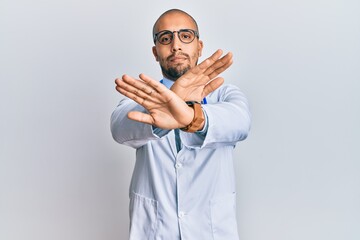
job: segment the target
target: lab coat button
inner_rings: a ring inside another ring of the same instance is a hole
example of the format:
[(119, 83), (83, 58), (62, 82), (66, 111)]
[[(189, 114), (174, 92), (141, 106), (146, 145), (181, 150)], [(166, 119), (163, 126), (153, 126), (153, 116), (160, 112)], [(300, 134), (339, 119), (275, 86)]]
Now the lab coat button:
[(176, 169), (178, 169), (182, 167), (182, 164), (180, 163), (176, 163), (175, 166)]

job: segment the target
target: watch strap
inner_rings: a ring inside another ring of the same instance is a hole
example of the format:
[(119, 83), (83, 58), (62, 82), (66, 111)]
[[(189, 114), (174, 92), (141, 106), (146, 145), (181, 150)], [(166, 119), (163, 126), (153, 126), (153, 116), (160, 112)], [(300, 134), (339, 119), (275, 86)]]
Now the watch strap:
[(202, 110), (201, 104), (199, 102), (195, 101), (187, 101), (186, 104), (194, 109), (194, 117), (191, 123), (187, 126), (183, 128), (179, 128), (183, 131), (192, 133), (198, 131), (205, 120)]

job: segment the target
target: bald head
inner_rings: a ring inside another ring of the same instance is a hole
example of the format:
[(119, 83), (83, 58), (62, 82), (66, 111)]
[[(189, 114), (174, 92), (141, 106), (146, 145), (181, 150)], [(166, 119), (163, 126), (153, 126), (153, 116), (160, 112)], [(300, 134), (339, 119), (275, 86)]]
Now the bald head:
[[(159, 62), (163, 75), (167, 79), (175, 81), (186, 72), (197, 64), (198, 59), (201, 55), (203, 46), (203, 42), (198, 38), (198, 27), (196, 21), (187, 13), (178, 9), (172, 9), (165, 12), (158, 18), (153, 27), (154, 46), (152, 48), (153, 54), (157, 62)], [(159, 41), (154, 35), (160, 32), (162, 32), (161, 39), (164, 41)]]
[(153, 36), (158, 32), (158, 24), (161, 20), (163, 18), (166, 16), (171, 15), (182, 15), (187, 17), (191, 19), (194, 24), (196, 29), (193, 30), (195, 30), (199, 33), (198, 27), (197, 23), (193, 17), (184, 11), (183, 11), (179, 9), (172, 9), (168, 10), (161, 15), (160, 16), (156, 21), (153, 27), (153, 32), (152, 30)]

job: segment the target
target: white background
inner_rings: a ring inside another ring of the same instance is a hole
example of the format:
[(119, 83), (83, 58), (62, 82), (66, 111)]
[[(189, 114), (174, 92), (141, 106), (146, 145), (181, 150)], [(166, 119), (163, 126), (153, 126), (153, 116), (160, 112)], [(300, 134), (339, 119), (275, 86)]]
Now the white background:
[(253, 116), (253, 124), (249, 138), (235, 148), (235, 163), (237, 178), (237, 213), (240, 238), (246, 240), (360, 240), (360, 126), (360, 3), (356, 0), (327, 0), (181, 1), (173, 1), (59, 0), (48, 1), (42, 0), (0, 0), (0, 240), (105, 240), (126, 239), (128, 235), (128, 189), (136, 151), (113, 142), (108, 123), (111, 113), (121, 98), (114, 88), (114, 79), (125, 73), (135, 76), (143, 72), (157, 79), (161, 78), (160, 70), (151, 53), (152, 41), (151, 32), (153, 23), (162, 12), (171, 8), (180, 8), (190, 13), (198, 21), (201, 38), (205, 43), (204, 58), (219, 48), (234, 52), (234, 64), (224, 75), (226, 82), (238, 85), (249, 98)]

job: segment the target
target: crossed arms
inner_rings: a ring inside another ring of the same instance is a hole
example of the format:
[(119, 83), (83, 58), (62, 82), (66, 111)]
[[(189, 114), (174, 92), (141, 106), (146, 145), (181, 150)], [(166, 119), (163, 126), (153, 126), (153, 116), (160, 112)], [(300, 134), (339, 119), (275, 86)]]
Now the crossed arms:
[(204, 61), (191, 69), (181, 77), (175, 81), (170, 90), (160, 83), (143, 74), (139, 75), (139, 80), (129, 76), (125, 75), (115, 80), (116, 86), (116, 90), (125, 96), (144, 107), (148, 113), (137, 111), (130, 111), (127, 115), (129, 119), (140, 122), (145, 123), (164, 129), (171, 129), (182, 128), (188, 125), (194, 119), (194, 110), (185, 103), (185, 101), (196, 101), (201, 102), (202, 99), (222, 85), (225, 79), (217, 76), (231, 66), (232, 62), (232, 56), (231, 52), (222, 57), (222, 50), (217, 50), (214, 54)]
[[(202, 106), (208, 120), (208, 127), (205, 138), (201, 138), (196, 134), (179, 131), (183, 142), (186, 146), (201, 147), (216, 147), (224, 145), (234, 145), (239, 141), (246, 138), (250, 127), (250, 114), (246, 98), (236, 86), (230, 85), (223, 85), (224, 79), (217, 76), (228, 68), (232, 63), (232, 56), (231, 52), (222, 57), (222, 51), (218, 50), (210, 57), (195, 67), (191, 69), (174, 83), (170, 90), (160, 83), (143, 74), (137, 79), (125, 75), (115, 80), (117, 91), (126, 96), (115, 109), (111, 117), (111, 130), (113, 138), (119, 143), (136, 148), (141, 147), (149, 141), (158, 139), (165, 135), (172, 129), (181, 128), (188, 125), (194, 117), (194, 110), (186, 105), (185, 101), (200, 101), (207, 95), (208, 104)], [(154, 132), (154, 127), (162, 130), (160, 135)]]

